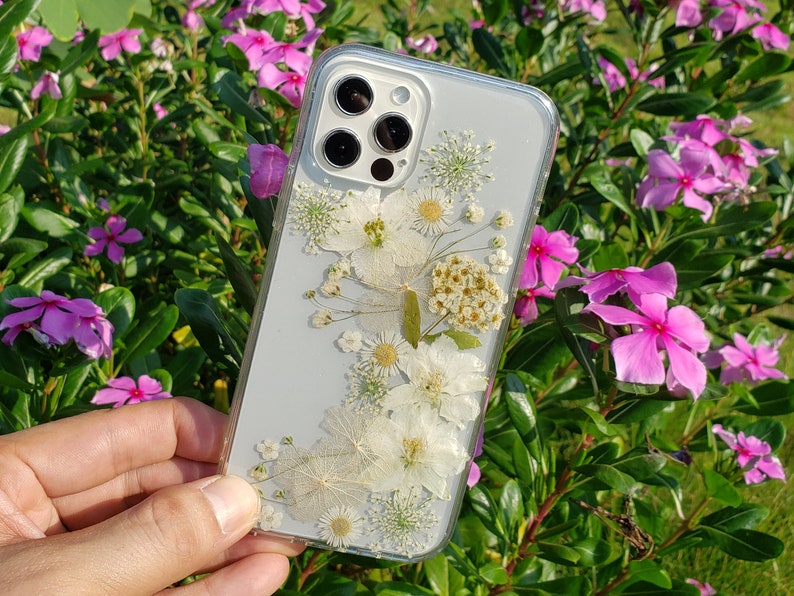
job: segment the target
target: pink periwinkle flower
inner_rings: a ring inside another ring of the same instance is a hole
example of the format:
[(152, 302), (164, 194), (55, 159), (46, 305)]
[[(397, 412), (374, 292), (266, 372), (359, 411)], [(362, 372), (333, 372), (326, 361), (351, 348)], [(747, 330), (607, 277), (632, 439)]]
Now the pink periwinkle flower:
[(117, 57), (124, 51), (135, 55), (141, 51), (141, 44), (138, 37), (143, 32), (142, 29), (122, 29), (122, 30), (106, 35), (100, 37), (98, 45), (101, 49), (101, 54), (104, 59), (109, 61)]
[(771, 23), (762, 23), (753, 28), (751, 35), (756, 39), (760, 41), (763, 48), (768, 51), (774, 49), (787, 50), (790, 43), (790, 37), (782, 32), (778, 27)]
[(18, 58), (21, 60), (27, 60), (37, 62), (40, 60), (43, 48), (48, 46), (53, 41), (53, 35), (45, 28), (40, 26), (36, 26), (31, 29), (21, 33), (16, 36), (18, 47)]
[(154, 112), (157, 119), (160, 120), (169, 114), (168, 110), (164, 107), (158, 102), (155, 102), (152, 106)]
[(676, 10), (676, 16), (675, 25), (678, 27), (687, 27), (691, 28), (696, 27), (702, 23), (703, 17), (700, 8), (700, 0), (681, 0), (674, 3)]
[(259, 86), (277, 91), (282, 95), (287, 98), (292, 105), (296, 108), (300, 106), (307, 78), (307, 73), (290, 70), (281, 70), (273, 64), (266, 64), (259, 70), (257, 81)]
[(638, 80), (643, 82), (647, 81), (650, 86), (662, 89), (666, 87), (665, 77), (659, 77), (651, 78), (658, 65), (651, 65), (647, 71), (640, 72), (636, 62), (630, 58), (625, 58), (625, 62), (627, 66), (630, 75), (633, 80)]
[(619, 292), (626, 293), (635, 304), (643, 294), (659, 294), (671, 299), (675, 297), (677, 286), (677, 278), (675, 269), (670, 262), (662, 262), (645, 270), (639, 267), (630, 266), (624, 269), (615, 268), (601, 272), (590, 272), (582, 268), (585, 276), (568, 275), (555, 286), (555, 290), (576, 285), (584, 285), (581, 289), (593, 303), (602, 303), (609, 297)]
[(746, 484), (758, 484), (769, 478), (786, 481), (785, 471), (779, 459), (771, 454), (771, 445), (754, 436), (747, 436), (741, 431), (737, 434), (724, 430), (721, 424), (712, 424), (712, 431), (717, 435), (733, 450), (737, 452), (737, 463), (743, 471)]
[(136, 382), (132, 377), (122, 377), (109, 379), (107, 383), (108, 387), (100, 390), (92, 398), (91, 403), (98, 405), (113, 404), (114, 409), (124, 405), (169, 398), (173, 396), (168, 392), (164, 391), (160, 382), (147, 375), (141, 375)]
[(718, 10), (718, 14), (709, 20), (708, 24), (712, 31), (713, 39), (720, 40), (725, 36), (734, 35), (751, 27), (763, 19), (760, 13), (767, 11), (765, 5), (757, 0), (709, 0), (709, 6)]
[(1, 136), (7, 133), (11, 130), (11, 127), (7, 125), (1, 124), (0, 125), (0, 136)]
[(433, 54), (438, 48), (438, 43), (436, 39), (433, 35), (429, 34), (418, 39), (415, 39), (411, 37), (406, 37), (405, 41), (405, 45), (409, 48), (421, 54)]
[[(772, 248), (765, 250), (760, 257), (765, 258), (781, 258), (785, 260), (791, 260), (794, 256), (794, 250), (788, 249), (781, 245), (779, 245)], [(2, 134), (1, 130), (0, 134)]]
[[(23, 310), (5, 316), (0, 323), (0, 331), (8, 329), (1, 341), (11, 346), (21, 332), (29, 332), (41, 343), (47, 347), (54, 345), (63, 345), (73, 338), (83, 319), (89, 319), (109, 346), (112, 342), (112, 325), (104, 319), (104, 313), (93, 301), (81, 298), (71, 300), (45, 289), (40, 296), (14, 298), (8, 301), (10, 305)], [(97, 317), (102, 318), (101, 322)]]
[[(659, 294), (645, 294), (637, 297), (636, 303), (639, 313), (619, 306), (590, 304), (582, 312), (591, 312), (610, 325), (630, 325), (632, 333), (612, 339), (610, 347), (616, 366), (616, 380), (623, 382), (651, 385), (660, 385), (666, 382), (669, 388), (681, 387), (688, 390), (696, 400), (704, 390), (706, 382), (706, 368), (695, 354), (705, 352), (709, 346), (709, 341), (705, 333), (705, 325), (695, 312), (681, 304), (667, 309), (667, 299)], [(661, 351), (666, 352), (669, 367), (666, 375)]]
[(59, 86), (60, 71), (54, 72), (45, 71), (31, 89), (31, 99), (37, 99), (44, 94), (48, 95), (54, 99), (62, 99), (62, 92)]
[(641, 206), (662, 210), (672, 205), (680, 195), (684, 205), (701, 211), (703, 221), (707, 221), (713, 211), (713, 205), (702, 196), (717, 193), (725, 188), (725, 183), (709, 172), (709, 152), (703, 149), (686, 145), (681, 149), (678, 163), (664, 150), (651, 150), (648, 154), (648, 175), (638, 188), (636, 201)]
[(280, 190), (289, 160), (288, 156), (279, 146), (272, 144), (265, 145), (253, 144), (248, 147), (248, 153), (251, 175), (251, 188), (253, 193), (257, 198), (264, 199), (277, 194)]
[(606, 19), (607, 13), (606, 6), (603, 0), (563, 0), (561, 8), (571, 13), (584, 13), (589, 14), (595, 23), (601, 23)]
[(762, 381), (770, 379), (786, 379), (787, 377), (783, 372), (775, 368), (779, 360), (779, 348), (785, 339), (785, 335), (778, 338), (770, 345), (762, 344), (755, 346), (749, 343), (746, 337), (736, 332), (733, 337), (734, 341), (733, 345), (727, 344), (716, 350), (716, 354), (710, 358), (708, 364), (719, 366), (723, 361), (726, 365), (721, 372), (720, 382), (726, 385), (736, 382), (746, 381), (751, 385), (755, 385)]
[(107, 248), (107, 258), (115, 263), (120, 263), (124, 255), (124, 248), (119, 244), (130, 244), (140, 241), (143, 236), (141, 232), (135, 228), (126, 229), (126, 219), (120, 215), (114, 214), (108, 217), (104, 227), (95, 226), (89, 229), (88, 234), (95, 242), (86, 246), (84, 250), (85, 255), (91, 257), (99, 255)]
[(248, 29), (243, 33), (235, 33), (224, 38), (224, 43), (231, 43), (237, 46), (245, 55), (248, 61), (250, 70), (259, 70), (267, 61), (263, 58), (265, 53), (274, 41), (274, 39), (269, 32), (262, 30)]
[(90, 358), (95, 359), (102, 357), (109, 359), (112, 355), (112, 334), (115, 327), (104, 317), (104, 313), (101, 308), (94, 304), (94, 314), (90, 316), (78, 315), (78, 323), (73, 333), (73, 338), (78, 349)]
[(718, 592), (708, 583), (702, 583), (696, 579), (692, 578), (686, 579), (686, 583), (696, 586), (700, 591), (700, 596), (715, 596)]
[(534, 288), (527, 288), (519, 290), (517, 299), (515, 303), (513, 312), (517, 318), (520, 325), (525, 327), (535, 321), (538, 316), (537, 298), (540, 297), (548, 299), (554, 299), (555, 293), (542, 284)]
[[(614, 92), (626, 86), (626, 79), (622, 72), (614, 64), (599, 55), (597, 62), (603, 73), (604, 79), (610, 92)], [(596, 84), (600, 84), (600, 79), (596, 78), (592, 81)]]
[(553, 288), (559, 280), (562, 273), (566, 266), (575, 263), (578, 258), (579, 253), (575, 246), (577, 238), (562, 230), (548, 232), (542, 225), (536, 224), (533, 230), (530, 244), (520, 283), (521, 288), (535, 288), (541, 280), (548, 288)]

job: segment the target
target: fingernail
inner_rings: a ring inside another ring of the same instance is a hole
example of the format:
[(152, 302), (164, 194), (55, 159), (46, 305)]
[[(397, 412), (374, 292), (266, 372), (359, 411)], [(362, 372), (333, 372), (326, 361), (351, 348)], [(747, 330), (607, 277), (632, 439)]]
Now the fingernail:
[(201, 489), (211, 505), (223, 533), (227, 534), (238, 531), (241, 527), (252, 528), (257, 509), (253, 502), (256, 497), (255, 489), (243, 479), (235, 476), (222, 476), (217, 480)]

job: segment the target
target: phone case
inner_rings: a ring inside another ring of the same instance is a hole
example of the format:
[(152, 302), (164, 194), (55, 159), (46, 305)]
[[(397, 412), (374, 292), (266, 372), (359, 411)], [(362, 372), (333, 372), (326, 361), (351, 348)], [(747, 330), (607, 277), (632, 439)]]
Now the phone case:
[(459, 510), (491, 380), (497, 366), (528, 241), (556, 144), (559, 117), (551, 100), (534, 88), (365, 46), (347, 45), (328, 50), (317, 59), (310, 74), (290, 162), (278, 202), (266, 269), (235, 398), (220, 471), (246, 477), (263, 495), (257, 529), (322, 548), (411, 562), (431, 556), (446, 545)]

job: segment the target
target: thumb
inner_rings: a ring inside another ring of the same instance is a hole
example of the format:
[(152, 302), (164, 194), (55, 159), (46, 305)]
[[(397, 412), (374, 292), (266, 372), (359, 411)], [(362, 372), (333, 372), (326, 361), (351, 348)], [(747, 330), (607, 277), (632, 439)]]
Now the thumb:
[(26, 542), (33, 549), (42, 548), (47, 552), (29, 553), (39, 564), (47, 560), (38, 576), (58, 593), (104, 593), (123, 594), (154, 593), (195, 572), (246, 535), (253, 526), (258, 513), (259, 497), (256, 489), (243, 479), (233, 476), (218, 476), (162, 489), (134, 507), (96, 525), (74, 532)]

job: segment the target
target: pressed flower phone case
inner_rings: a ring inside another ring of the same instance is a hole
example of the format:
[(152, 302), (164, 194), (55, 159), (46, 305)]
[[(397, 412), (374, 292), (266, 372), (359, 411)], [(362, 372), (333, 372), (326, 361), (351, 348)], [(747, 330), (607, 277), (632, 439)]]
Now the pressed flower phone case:
[(486, 390), (498, 362), (529, 236), (549, 170), (558, 132), (558, 117), (551, 101), (536, 89), (479, 74), (358, 45), (330, 49), (317, 60), (310, 75), (291, 159), (277, 206), (274, 234), (235, 398), (221, 471), (246, 477), (262, 493), (258, 529), (313, 545), (352, 553), (408, 561), (423, 559), (441, 550), (450, 536), (464, 491), (472, 452), (486, 403)]

